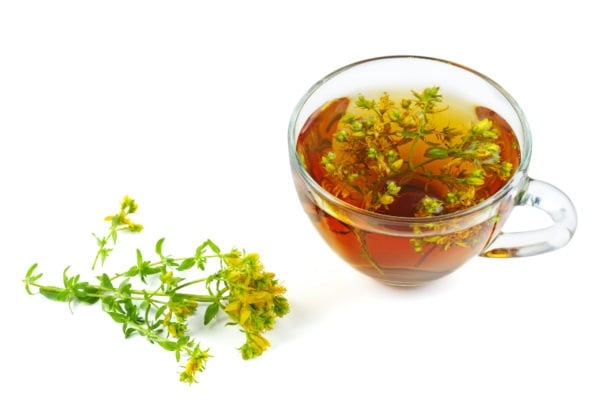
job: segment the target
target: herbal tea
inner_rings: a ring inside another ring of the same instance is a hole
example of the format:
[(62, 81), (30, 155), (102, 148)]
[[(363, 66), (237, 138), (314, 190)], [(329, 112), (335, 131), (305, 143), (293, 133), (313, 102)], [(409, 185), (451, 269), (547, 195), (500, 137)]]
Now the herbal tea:
[(498, 191), (514, 173), (521, 161), (518, 141), (508, 123), (492, 109), (466, 103), (457, 98), (446, 101), (439, 87), (430, 87), (403, 95), (383, 92), (372, 97), (362, 95), (333, 99), (309, 116), (299, 135), (296, 149), (304, 168), (324, 189), (345, 202), (368, 211), (399, 217), (419, 217), (421, 222), (412, 226), (412, 230), (420, 235), (411, 238), (377, 233), (354, 227), (320, 208), (307, 196), (301, 196), (305, 210), (313, 217), (313, 223), (332, 248), (352, 265), (379, 279), (401, 282), (406, 274), (406, 281), (426, 281), (437, 278), (454, 270), (483, 247), (497, 231), (501, 217), (496, 215), (481, 223), (459, 230), (453, 229), (452, 222), (423, 223), (427, 218), (453, 213), (476, 205)]

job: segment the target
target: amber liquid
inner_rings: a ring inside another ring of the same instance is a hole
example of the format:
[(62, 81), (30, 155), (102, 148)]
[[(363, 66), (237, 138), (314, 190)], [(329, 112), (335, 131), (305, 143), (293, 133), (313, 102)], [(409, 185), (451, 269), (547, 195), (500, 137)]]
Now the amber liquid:
[[(439, 232), (435, 233), (436, 243), (426, 243), (417, 251), (409, 237), (377, 233), (355, 227), (322, 210), (310, 197), (303, 195), (303, 185), (297, 184), (304, 209), (321, 235), (334, 251), (351, 265), (366, 274), (385, 282), (397, 285), (415, 285), (436, 279), (453, 271), (474, 255), (478, 254), (495, 235), (503, 222), (503, 217), (513, 203), (508, 201), (499, 206), (497, 216), (475, 226), (453, 233), (451, 238), (439, 238)], [(351, 101), (347, 98), (341, 98), (332, 101), (312, 114), (306, 122), (298, 137), (297, 150), (311, 176), (325, 189), (333, 185), (321, 162), (322, 157), (332, 149), (333, 135), (337, 130), (339, 120), (350, 107)], [(449, 122), (467, 124), (486, 118), (492, 121), (499, 134), (496, 142), (501, 148), (501, 158), (512, 163), (515, 168), (519, 165), (520, 157), (518, 142), (508, 123), (500, 116), (489, 108), (459, 104), (454, 108), (451, 103), (449, 110), (436, 122), (443, 126)], [(415, 215), (417, 205), (425, 195), (441, 199), (449, 189), (442, 184), (419, 177), (407, 176), (401, 184), (402, 190), (392, 205), (376, 211), (383, 214), (410, 217)], [(485, 183), (477, 188), (477, 198), (483, 200), (498, 191), (507, 181), (496, 176), (486, 176)], [(414, 164), (425, 159), (425, 145), (414, 152)], [(346, 202), (356, 205), (360, 204), (360, 199), (345, 198)], [(441, 166), (433, 163), (428, 166), (435, 173)], [(408, 152), (408, 143), (403, 151)], [(446, 245), (457, 242), (461, 245)], [(406, 152), (402, 157), (407, 158)]]

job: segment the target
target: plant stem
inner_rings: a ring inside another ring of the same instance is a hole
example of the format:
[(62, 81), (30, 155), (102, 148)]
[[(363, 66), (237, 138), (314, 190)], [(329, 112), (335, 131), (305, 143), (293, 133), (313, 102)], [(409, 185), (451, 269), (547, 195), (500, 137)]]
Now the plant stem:
[(185, 283), (174, 288), (175, 291), (177, 291), (184, 287), (191, 286), (191, 285), (199, 283), (204, 282), (208, 279), (206, 278), (200, 278), (198, 279), (189, 281)]
[(419, 137), (415, 137), (412, 142), (411, 147), (409, 151), (408, 163), (409, 167), (410, 170), (414, 170), (415, 167), (413, 165), (413, 157), (416, 146), (419, 140)]
[[(146, 290), (132, 289), (128, 292), (140, 296), (138, 297), (131, 297), (132, 300), (144, 300), (146, 295), (150, 295), (154, 302), (162, 304), (167, 304), (167, 301), (157, 300), (153, 297), (171, 297), (171, 295), (162, 291), (157, 291), (150, 293)], [(211, 295), (207, 295), (186, 293), (177, 293), (177, 297), (182, 297), (199, 302), (208, 303), (213, 303), (220, 300), (223, 293), (219, 292), (219, 294), (215, 296)], [(118, 294), (118, 291), (97, 285), (88, 285), (87, 289), (97, 290), (97, 292), (88, 293), (88, 296), (92, 297), (96, 297), (100, 299), (107, 297), (113, 294)], [(29, 285), (45, 291), (58, 293), (63, 292), (65, 288), (54, 286), (47, 286), (34, 282), (30, 282)], [(205, 279), (200, 279), (198, 280), (189, 284), (201, 282)], [(188, 286), (189, 285), (184, 285), (180, 287)]]
[(100, 246), (99, 244), (99, 248), (96, 253), (94, 259), (92, 263), (91, 269), (94, 270), (96, 266), (101, 253), (104, 251), (107, 242), (110, 237), (110, 235), (106, 235), (101, 239), (99, 240)]
[(384, 271), (370, 253), (367, 246), (364, 232), (359, 230), (355, 228), (351, 228), (357, 237), (360, 243), (363, 254), (374, 268), (382, 275), (384, 275)]
[(419, 268), (428, 257), (438, 246), (434, 244), (432, 244), (428, 250), (424, 252), (415, 265), (415, 268)]

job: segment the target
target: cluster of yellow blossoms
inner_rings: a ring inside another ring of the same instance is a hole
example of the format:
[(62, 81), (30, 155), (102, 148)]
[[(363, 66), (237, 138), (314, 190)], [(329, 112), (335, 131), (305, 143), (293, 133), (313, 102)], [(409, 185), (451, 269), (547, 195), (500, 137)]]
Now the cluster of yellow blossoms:
[(223, 309), (235, 323), (239, 324), (246, 336), (246, 342), (240, 349), (243, 359), (249, 359), (261, 355), (270, 345), (269, 341), (263, 336), (264, 332), (273, 329), (277, 317), (281, 317), (289, 312), (289, 303), (283, 295), (286, 291), (285, 287), (279, 284), (273, 273), (265, 271), (257, 253), (243, 255), (238, 252), (233, 252), (222, 258), (227, 267), (220, 271), (221, 276), (228, 289), (227, 304)]

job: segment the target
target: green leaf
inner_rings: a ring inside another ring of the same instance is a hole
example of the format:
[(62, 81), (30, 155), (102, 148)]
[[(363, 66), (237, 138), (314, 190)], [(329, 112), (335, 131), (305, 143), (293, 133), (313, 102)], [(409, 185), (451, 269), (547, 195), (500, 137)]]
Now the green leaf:
[(132, 321), (134, 321), (138, 319), (139, 318), (138, 313), (138, 306), (137, 306), (129, 299), (124, 303), (125, 305), (125, 309), (127, 314)]
[(88, 282), (82, 282), (77, 284), (74, 288), (74, 295), (77, 300), (84, 303), (89, 304), (93, 304), (97, 302), (100, 298), (99, 294), (101, 293), (100, 289), (94, 286), (90, 286)]
[(204, 315), (204, 325), (208, 325), (216, 316), (217, 315), (220, 308), (220, 304), (218, 302), (214, 302), (209, 305), (206, 309)]
[(136, 329), (130, 327), (129, 329), (126, 324), (123, 325), (123, 329), (125, 337), (125, 338), (129, 338), (134, 334), (136, 333)]
[(62, 289), (54, 287), (42, 287), (39, 289), (39, 293), (51, 300), (59, 301), (64, 302), (69, 301), (71, 298), (69, 291), (66, 289)]
[(183, 260), (177, 269), (177, 270), (182, 271), (189, 269), (195, 265), (196, 261), (196, 259), (194, 258), (187, 258)]
[(123, 307), (122, 306), (123, 300), (115, 300), (112, 305), (112, 307), (111, 311), (114, 312), (121, 314), (121, 315), (125, 315), (125, 312)]
[(63, 280), (63, 284), (67, 289), (71, 284), (71, 283), (75, 277), (69, 277), (67, 274), (68, 269), (69, 271), (70, 265), (63, 270), (63, 276), (62, 274)]
[(162, 267), (150, 267), (152, 262), (148, 261), (144, 261), (141, 251), (138, 249), (136, 250), (137, 266), (136, 264), (138, 274), (142, 282), (147, 283), (145, 278), (149, 275), (152, 275), (163, 271)]
[(155, 247), (155, 251), (161, 258), (163, 257), (162, 250), (162, 246), (165, 240), (164, 236), (163, 238), (159, 239), (156, 244)]
[(103, 275), (98, 276), (98, 280), (99, 280), (102, 287), (106, 289), (110, 290), (114, 289), (112, 282), (108, 275), (104, 273)]
[(162, 340), (157, 343), (166, 350), (169, 351), (174, 351), (178, 349), (179, 347), (177, 343), (178, 342), (175, 342), (167, 340)]
[(150, 268), (150, 263), (149, 261), (145, 261), (144, 266), (144, 276), (152, 275), (156, 274), (160, 272), (163, 272), (163, 268), (159, 266), (151, 267)]
[(96, 240), (98, 247), (100, 247), (101, 248), (105, 246), (107, 241), (106, 238), (101, 238), (96, 235), (97, 234), (92, 233), (93, 236)]
[(106, 296), (102, 298), (102, 310), (108, 313), (114, 309), (115, 300), (114, 296)]
[(205, 270), (206, 257), (204, 257), (205, 250), (207, 247), (211, 249), (214, 254), (220, 255), (220, 250), (218, 246), (213, 242), (209, 239), (206, 239), (201, 245), (197, 247), (194, 258), (196, 263), (201, 270)]
[(120, 323), (126, 323), (128, 320), (127, 316), (117, 312), (108, 312), (109, 315), (115, 322)]
[(166, 257), (162, 259), (162, 261), (165, 265), (170, 266), (176, 266), (178, 265), (176, 261), (172, 258), (170, 257)]
[(149, 313), (151, 309), (151, 304), (148, 300), (144, 300), (139, 303), (139, 309), (142, 311), (144, 311), (144, 320), (149, 321), (148, 316), (149, 318)]
[(208, 239), (205, 242), (215, 254), (220, 254), (220, 249), (212, 240)]
[(163, 321), (159, 320), (157, 322), (156, 320), (153, 324), (149, 325), (149, 329), (156, 331), (160, 327), (163, 325)]
[[(111, 232), (111, 237), (113, 241), (114, 244), (116, 244), (117, 240), (117, 230), (115, 229), (114, 228)], [(118, 216), (115, 216), (113, 219), (113, 224), (115, 227), (118, 226), (118, 222), (115, 221), (118, 221)]]
[(123, 298), (127, 299), (131, 297), (131, 286), (132, 286), (128, 279), (122, 281), (118, 289), (119, 292)]
[(193, 341), (191, 341), (189, 336), (182, 336), (178, 339), (177, 343), (180, 349), (181, 348), (185, 346), (189, 343), (193, 343)]
[[(34, 264), (30, 266), (26, 273), (26, 275), (25, 277), (30, 280), (32, 279), (34, 270), (37, 268), (38, 264), (36, 263), (34, 263)], [(41, 274), (40, 274), (36, 276), (41, 276)]]
[(161, 317), (164, 313), (167, 308), (167, 305), (163, 305), (156, 310), (155, 315), (155, 319), (157, 319)]
[(105, 261), (113, 249), (111, 248), (101, 248), (103, 249), (99, 250), (99, 255), (101, 263), (101, 265), (104, 265)]
[(132, 277), (137, 276), (139, 272), (139, 268), (136, 266), (131, 266), (123, 275), (123, 276), (128, 277)]
[(23, 281), (25, 285), (25, 288), (28, 294), (32, 295), (34, 294), (31, 290), (30, 286), (29, 285), (35, 282), (44, 275), (41, 273), (34, 275), (33, 274), (34, 270), (37, 268), (38, 264), (34, 263), (27, 271), (25, 277)]
[(196, 250), (196, 256), (198, 256), (204, 254), (204, 249), (209, 248), (216, 254), (220, 254), (220, 250), (218, 246), (211, 240), (207, 238)]
[(138, 249), (136, 249), (136, 253), (137, 263), (138, 268), (141, 270), (143, 265), (143, 259), (141, 251)]

